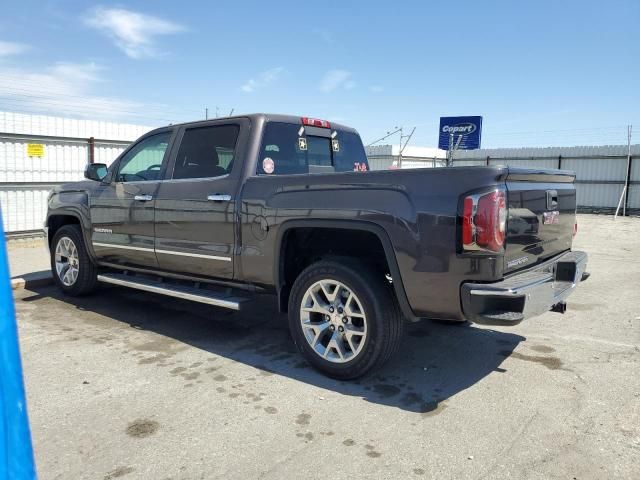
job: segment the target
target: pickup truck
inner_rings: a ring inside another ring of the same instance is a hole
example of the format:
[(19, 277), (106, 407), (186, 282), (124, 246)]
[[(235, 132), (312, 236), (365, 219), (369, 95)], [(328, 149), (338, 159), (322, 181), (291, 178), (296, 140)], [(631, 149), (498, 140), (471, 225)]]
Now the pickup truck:
[(103, 282), (242, 311), (257, 293), (273, 293), (281, 311), (286, 312), (294, 344), (313, 367), (334, 378), (349, 379), (361, 376), (386, 362), (399, 347), (406, 322), (424, 318), (505, 326), (548, 311), (564, 312), (566, 298), (586, 276), (587, 254), (570, 249), (576, 230), (576, 194), (573, 172), (554, 170), (533, 170), (500, 166), (370, 171), (361, 140), (355, 129), (315, 118), (265, 114), (253, 114), (167, 126), (147, 133), (124, 151), (111, 165), (87, 164), (84, 181), (59, 186), (50, 193), (45, 227), (55, 282), (68, 295), (88, 294)]

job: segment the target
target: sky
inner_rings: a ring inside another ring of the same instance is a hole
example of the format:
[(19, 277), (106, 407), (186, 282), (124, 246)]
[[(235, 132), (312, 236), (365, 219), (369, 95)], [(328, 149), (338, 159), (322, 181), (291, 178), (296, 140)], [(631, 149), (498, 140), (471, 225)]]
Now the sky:
[[(483, 147), (520, 146), (559, 146), (627, 143), (627, 125), (634, 124), (635, 144), (640, 136), (640, 0), (514, 2), (510, 1), (320, 1), (140, 1), (112, 2), (23, 0), (4, 3), (0, 24), (0, 110), (108, 120), (154, 126), (204, 118), (206, 107), (211, 117), (254, 112), (288, 113), (325, 119), (355, 127), (368, 144), (400, 125), (407, 132), (416, 127), (411, 145), (436, 146), (440, 116), (483, 115)], [(387, 140), (398, 143), (398, 134)]]

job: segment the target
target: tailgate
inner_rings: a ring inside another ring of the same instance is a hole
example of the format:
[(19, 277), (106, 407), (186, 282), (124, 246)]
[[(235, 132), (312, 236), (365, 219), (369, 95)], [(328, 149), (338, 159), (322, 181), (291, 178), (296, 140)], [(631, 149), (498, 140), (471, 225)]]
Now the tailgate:
[(576, 207), (575, 174), (571, 172), (558, 170), (533, 170), (510, 167), (506, 182), (508, 211), (506, 243), (505, 247), (504, 268), (505, 273), (529, 267), (571, 248), (574, 228)]

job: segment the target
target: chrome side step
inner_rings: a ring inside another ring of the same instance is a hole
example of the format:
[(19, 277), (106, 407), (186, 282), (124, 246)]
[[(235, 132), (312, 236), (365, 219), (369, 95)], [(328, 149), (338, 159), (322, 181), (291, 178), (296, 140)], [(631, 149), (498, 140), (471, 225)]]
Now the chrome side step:
[(235, 310), (240, 310), (242, 302), (246, 301), (246, 298), (236, 297), (229, 294), (202, 289), (181, 285), (174, 285), (159, 281), (118, 273), (106, 273), (97, 275), (98, 281), (164, 295), (207, 304), (219, 307)]

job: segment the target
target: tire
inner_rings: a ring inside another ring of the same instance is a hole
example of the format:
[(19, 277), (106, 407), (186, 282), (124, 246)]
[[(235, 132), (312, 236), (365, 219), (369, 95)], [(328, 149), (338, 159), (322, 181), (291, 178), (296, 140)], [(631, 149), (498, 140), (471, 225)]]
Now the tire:
[[(335, 261), (320, 261), (311, 265), (302, 271), (294, 283), (289, 300), (289, 326), (294, 343), (305, 358), (314, 368), (330, 377), (342, 380), (354, 379), (362, 376), (381, 366), (398, 350), (403, 334), (405, 322), (401, 314), (391, 287), (382, 276), (362, 263), (346, 260), (339, 263)], [(325, 293), (323, 286), (336, 297), (333, 301)], [(350, 291), (356, 298), (348, 297)], [(333, 305), (333, 314), (328, 310)], [(334, 284), (336, 290), (330, 290)]]
[[(51, 268), (54, 281), (59, 288), (66, 294), (72, 296), (78, 296), (88, 294), (96, 288), (97, 282), (97, 268), (88, 255), (80, 227), (76, 225), (65, 225), (56, 232), (53, 238), (50, 251)], [(68, 268), (63, 267), (60, 271), (60, 263), (65, 264), (65, 258)], [(71, 256), (59, 255), (57, 253), (70, 253)], [(72, 269), (77, 269), (74, 276)], [(75, 259), (72, 255), (75, 251)]]

